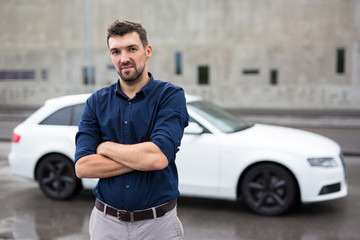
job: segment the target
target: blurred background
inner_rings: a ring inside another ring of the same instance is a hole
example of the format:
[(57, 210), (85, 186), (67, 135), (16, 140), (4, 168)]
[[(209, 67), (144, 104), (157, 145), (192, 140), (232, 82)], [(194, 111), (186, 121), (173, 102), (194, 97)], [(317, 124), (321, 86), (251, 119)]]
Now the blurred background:
[(198, 0), (134, 0), (130, 1), (122, 0), (0, 0), (0, 106), (5, 107), (24, 107), (35, 108), (43, 104), (46, 99), (64, 95), (91, 92), (115, 82), (117, 75), (109, 57), (106, 40), (106, 27), (115, 19), (140, 22), (147, 30), (149, 41), (154, 51), (150, 63), (150, 70), (156, 78), (182, 86), (187, 93), (201, 96), (227, 108), (233, 109), (302, 110), (336, 112), (360, 112), (360, 1), (356, 0)]

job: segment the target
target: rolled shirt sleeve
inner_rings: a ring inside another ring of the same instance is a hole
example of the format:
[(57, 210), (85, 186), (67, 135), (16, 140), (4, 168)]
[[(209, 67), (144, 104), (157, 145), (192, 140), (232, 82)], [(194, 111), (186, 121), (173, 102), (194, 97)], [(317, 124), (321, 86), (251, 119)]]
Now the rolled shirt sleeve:
[(82, 116), (82, 118), (79, 124), (79, 129), (76, 135), (75, 140), (77, 148), (75, 154), (75, 162), (80, 158), (88, 155), (95, 154), (97, 147), (102, 141), (100, 134), (100, 130), (97, 118), (94, 109), (94, 103), (95, 101), (94, 96), (91, 96), (86, 102)]
[(184, 128), (188, 125), (188, 115), (186, 107), (186, 102), (183, 90), (179, 88), (175, 92), (170, 94), (171, 96), (166, 97), (164, 102), (160, 105), (162, 106), (158, 114), (157, 120), (152, 133), (150, 141), (157, 145), (162, 151), (166, 156), (169, 162), (175, 161), (176, 152), (178, 152), (182, 137), (183, 137)]

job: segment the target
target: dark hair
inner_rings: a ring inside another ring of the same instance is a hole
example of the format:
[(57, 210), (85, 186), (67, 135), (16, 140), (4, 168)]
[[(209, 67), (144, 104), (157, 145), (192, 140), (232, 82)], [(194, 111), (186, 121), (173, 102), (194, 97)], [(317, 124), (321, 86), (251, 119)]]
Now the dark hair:
[(144, 48), (148, 45), (147, 34), (145, 29), (138, 23), (127, 21), (122, 21), (116, 20), (111, 24), (110, 24), (107, 30), (108, 34), (107, 35), (107, 43), (109, 47), (109, 40), (111, 37), (118, 36), (122, 36), (129, 33), (136, 32), (140, 35), (139, 36)]

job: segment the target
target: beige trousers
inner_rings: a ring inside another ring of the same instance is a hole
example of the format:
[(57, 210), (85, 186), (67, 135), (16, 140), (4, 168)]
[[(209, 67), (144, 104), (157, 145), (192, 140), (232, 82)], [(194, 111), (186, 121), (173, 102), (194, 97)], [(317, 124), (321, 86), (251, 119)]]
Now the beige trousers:
[(122, 221), (113, 216), (105, 214), (94, 207), (91, 214), (89, 225), (90, 240), (118, 240), (122, 239), (131, 240), (162, 240), (183, 239), (184, 233), (182, 224), (177, 216), (177, 211), (176, 207), (161, 217), (153, 219), (131, 222)]

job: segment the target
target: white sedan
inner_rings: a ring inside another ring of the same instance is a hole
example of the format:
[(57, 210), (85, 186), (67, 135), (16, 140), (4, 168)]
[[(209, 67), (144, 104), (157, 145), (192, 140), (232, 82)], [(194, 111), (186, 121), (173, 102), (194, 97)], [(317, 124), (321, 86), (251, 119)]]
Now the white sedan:
[[(347, 195), (346, 171), (341, 149), (337, 143), (325, 137), (308, 132), (284, 127), (250, 123), (239, 119), (210, 103), (203, 101), (197, 97), (187, 95), (187, 106), (191, 118), (189, 125), (186, 129), (176, 161), (179, 174), (179, 187), (182, 196), (202, 197), (232, 200), (236, 201), (241, 198), (248, 208), (257, 214), (266, 215), (278, 215), (284, 213), (299, 200), (304, 203), (316, 202), (340, 198)], [(55, 199), (66, 199), (76, 194), (81, 188), (93, 189), (98, 179), (78, 179), (74, 173), (73, 158), (75, 150), (74, 140), (85, 102), (89, 94), (67, 96), (48, 100), (42, 107), (14, 129), (13, 138), (9, 159), (10, 166), (15, 174), (37, 180), (41, 189), (47, 197)]]

